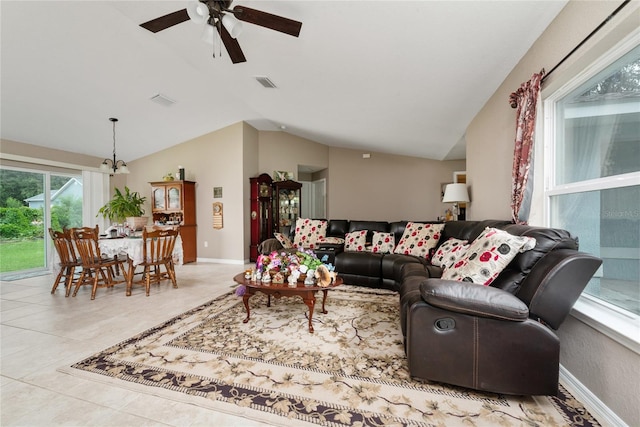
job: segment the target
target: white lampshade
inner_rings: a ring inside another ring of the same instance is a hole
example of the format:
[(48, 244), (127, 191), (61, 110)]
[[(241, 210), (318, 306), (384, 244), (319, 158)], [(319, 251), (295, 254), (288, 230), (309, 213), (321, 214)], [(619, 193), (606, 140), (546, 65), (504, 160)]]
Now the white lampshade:
[(188, 1), (187, 8), (187, 13), (191, 21), (196, 24), (202, 24), (206, 22), (209, 18), (209, 10), (207, 5), (196, 0)]
[(239, 36), (242, 31), (243, 27), (241, 22), (236, 18), (232, 15), (226, 13), (222, 18), (222, 22), (225, 27), (233, 39)]
[(105, 172), (110, 172), (111, 170), (111, 168), (109, 164), (105, 161), (106, 162), (101, 163), (100, 167), (100, 171)]
[(466, 184), (462, 183), (456, 183), (454, 184), (448, 184), (445, 189), (445, 193), (442, 202), (447, 203), (468, 202), (470, 201), (468, 193)]
[(123, 164), (118, 168), (116, 173), (125, 174), (129, 174), (130, 172), (126, 164)]
[(213, 25), (207, 24), (204, 27), (201, 37), (202, 41), (211, 45), (213, 46), (216, 35), (216, 29)]

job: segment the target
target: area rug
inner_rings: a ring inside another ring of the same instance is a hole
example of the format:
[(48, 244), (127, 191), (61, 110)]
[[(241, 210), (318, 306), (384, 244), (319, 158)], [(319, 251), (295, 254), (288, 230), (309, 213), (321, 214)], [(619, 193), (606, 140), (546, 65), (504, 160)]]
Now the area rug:
[(315, 333), (308, 333), (307, 306), (297, 297), (273, 298), (268, 308), (266, 296), (259, 293), (250, 299), (251, 319), (243, 324), (246, 313), (241, 298), (230, 292), (61, 370), (65, 372), (212, 409), (276, 425), (377, 426), (598, 426), (597, 421), (562, 386), (559, 397), (516, 397), (482, 393), (440, 384), (412, 380), (408, 373), (399, 325), (397, 293), (347, 286), (330, 290), (326, 305), (327, 315), (320, 312), (321, 301), (317, 301), (313, 321)]

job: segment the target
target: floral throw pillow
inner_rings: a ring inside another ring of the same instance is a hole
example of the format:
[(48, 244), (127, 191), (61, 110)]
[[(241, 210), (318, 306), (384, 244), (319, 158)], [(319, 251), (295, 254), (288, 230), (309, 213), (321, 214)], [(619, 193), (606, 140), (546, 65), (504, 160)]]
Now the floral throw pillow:
[(536, 242), (534, 238), (523, 236), (514, 236), (502, 230), (487, 227), (471, 244), (463, 257), (449, 267), (445, 266), (441, 279), (467, 281), (488, 286), (511, 261), (518, 253), (527, 251), (535, 247)]
[(467, 240), (462, 240), (452, 237), (442, 244), (431, 259), (431, 264), (440, 267), (449, 267), (451, 266), (464, 255), (469, 247)]
[(345, 239), (345, 251), (365, 251), (366, 246), (366, 242), (367, 230), (361, 230), (352, 232), (346, 234)]
[(346, 243), (344, 238), (334, 237), (319, 237), (317, 242), (318, 244), (322, 243), (327, 244), (336, 244), (338, 245)]
[(296, 221), (295, 237), (294, 238), (294, 246), (309, 249), (313, 249), (317, 247), (318, 238), (326, 236), (327, 224), (327, 220), (315, 220), (300, 218)]
[(435, 247), (439, 241), (444, 224), (428, 224), (412, 222), (408, 222), (406, 226), (402, 237), (395, 248), (393, 253), (412, 255), (428, 259), (431, 253), (431, 249)]
[(289, 237), (281, 233), (275, 231), (274, 236), (279, 242), (280, 242), (284, 249), (289, 249), (295, 247), (289, 238)]
[(394, 249), (395, 245), (394, 237), (392, 233), (378, 232), (374, 232), (372, 240), (372, 252), (377, 253), (392, 253)]

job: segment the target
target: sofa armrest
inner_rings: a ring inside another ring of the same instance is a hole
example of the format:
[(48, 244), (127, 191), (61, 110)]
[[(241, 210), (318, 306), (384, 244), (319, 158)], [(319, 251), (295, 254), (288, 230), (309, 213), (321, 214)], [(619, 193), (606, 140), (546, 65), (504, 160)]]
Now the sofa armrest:
[(420, 284), (421, 296), (428, 304), (451, 311), (480, 317), (521, 322), (527, 320), (529, 316), (529, 310), (525, 303), (513, 295), (503, 290), (472, 283), (437, 279), (427, 279)]

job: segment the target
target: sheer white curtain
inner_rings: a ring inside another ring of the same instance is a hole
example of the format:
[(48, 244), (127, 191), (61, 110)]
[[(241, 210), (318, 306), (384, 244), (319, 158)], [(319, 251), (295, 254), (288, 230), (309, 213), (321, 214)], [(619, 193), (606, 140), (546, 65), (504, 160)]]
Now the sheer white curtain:
[(109, 199), (109, 175), (99, 172), (83, 171), (83, 198), (84, 202), (83, 207), (83, 225), (90, 226), (99, 225), (100, 230), (104, 230), (109, 226), (101, 215), (96, 216), (99, 210)]

